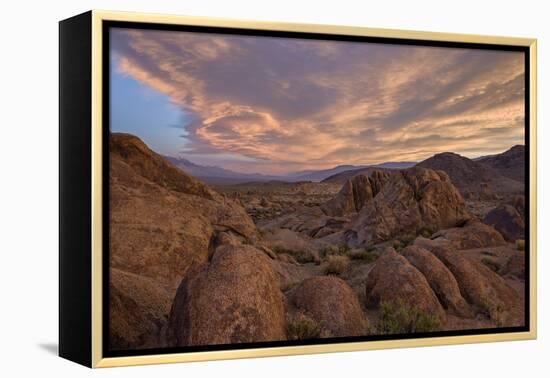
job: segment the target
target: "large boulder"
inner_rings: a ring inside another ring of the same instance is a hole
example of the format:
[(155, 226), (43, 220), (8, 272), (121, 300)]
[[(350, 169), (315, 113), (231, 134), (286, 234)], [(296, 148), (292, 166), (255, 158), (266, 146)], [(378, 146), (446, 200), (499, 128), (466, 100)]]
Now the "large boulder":
[(522, 216), (518, 210), (511, 205), (505, 204), (499, 206), (488, 213), (483, 220), (483, 223), (490, 225), (500, 232), (506, 239), (512, 242), (519, 239), (525, 239), (525, 224)]
[[(139, 138), (126, 134), (112, 134), (110, 138), (110, 174), (109, 201), (110, 211), (109, 266), (114, 272), (109, 283), (112, 300), (122, 311), (115, 313), (117, 334), (113, 334), (112, 344), (132, 348), (143, 346), (146, 339), (149, 347), (162, 347), (162, 341), (157, 338), (156, 328), (147, 326), (152, 322), (157, 322), (157, 317), (149, 316), (153, 303), (136, 288), (146, 286), (165, 289), (171, 301), (181, 280), (196, 266), (201, 266), (208, 262), (209, 256), (216, 244), (223, 243), (226, 238), (217, 236), (227, 232), (241, 240), (253, 240), (256, 236), (256, 227), (243, 208), (236, 201), (225, 198), (194, 178), (186, 174), (147, 147)], [(158, 305), (166, 318), (171, 309)], [(132, 311), (127, 311), (123, 306), (132, 303)], [(118, 277), (124, 277), (126, 284), (122, 285)], [(151, 332), (150, 336), (144, 336), (144, 332)], [(150, 340), (158, 340), (154, 345)]]
[(302, 282), (291, 294), (291, 302), (299, 311), (303, 311), (317, 322), (323, 331), (321, 334), (327, 337), (337, 337), (358, 336), (365, 335), (367, 331), (367, 322), (360, 305), (357, 295), (349, 285), (341, 279), (333, 276), (316, 276), (308, 279)]
[(160, 284), (173, 286), (174, 291), (190, 267), (207, 261), (209, 245), (218, 233), (228, 230), (246, 239), (253, 238), (256, 233), (255, 225), (242, 207), (237, 203), (214, 192), (202, 183), (173, 166), (159, 155), (148, 149), (142, 141), (135, 137), (125, 134), (112, 134), (110, 141), (110, 266), (119, 269), (157, 280)]
[(411, 307), (417, 308), (431, 315), (435, 316), (440, 320), (444, 320), (445, 316), (445, 312), (436, 295), (430, 286), (425, 276), (404, 257), (400, 255), (392, 248), (387, 248), (378, 259), (369, 274), (366, 281), (366, 298), (368, 306), (376, 307), (383, 303), (404, 303)]
[(149, 149), (145, 143), (133, 135), (120, 133), (113, 133), (110, 137), (109, 149), (110, 155), (115, 161), (122, 160), (134, 170), (134, 172), (151, 182), (170, 190), (187, 194), (191, 194), (208, 199), (213, 199), (217, 194), (198, 180), (186, 174), (166, 160), (166, 159)]
[(453, 227), (461, 224), (472, 217), (467, 210), (463, 199), (444, 172), (418, 168), (412, 168), (392, 173), (387, 183), (381, 189), (374, 199), (366, 203), (352, 222), (350, 228), (355, 234), (354, 245), (370, 245), (401, 237), (412, 238), (419, 233), (426, 231), (432, 232), (439, 229)]
[(109, 269), (109, 276), (110, 283), (109, 292), (109, 345), (111, 349), (132, 349), (158, 347), (164, 346), (163, 335), (163, 329), (166, 324), (172, 300), (169, 291), (150, 278), (144, 277), (116, 269)]
[(524, 321), (522, 312), (520, 306), (520, 300), (518, 294), (507, 284), (503, 278), (482, 263), (466, 256), (449, 247), (436, 246), (432, 246), (430, 250), (436, 256), (446, 265), (453, 274), (465, 299), (480, 312), (488, 315), (493, 322), (499, 326), (515, 326), (522, 325)]
[(345, 182), (339, 193), (332, 199), (323, 204), (321, 208), (328, 216), (342, 216), (360, 211), (381, 189), (389, 179), (389, 173), (383, 171), (375, 170), (366, 175), (361, 174), (353, 177)]
[(459, 227), (455, 227), (439, 231), (432, 235), (432, 239), (440, 241), (447, 241), (457, 249), (470, 249), (505, 245), (506, 242), (501, 234), (492, 227), (477, 220), (472, 219), (468, 221), (463, 225)]
[(473, 312), (468, 304), (462, 296), (456, 279), (446, 266), (436, 257), (432, 253), (425, 249), (412, 244), (401, 251), (402, 255), (425, 276), (430, 286), (437, 296), (441, 304), (448, 310), (456, 315), (469, 318), (473, 317)]
[(259, 250), (251, 246), (236, 246), (226, 245), (218, 248), (209, 264), (183, 280), (177, 291), (170, 313), (169, 328), (169, 345), (178, 346), (224, 344), (285, 340), (285, 325), (283, 299), (278, 279), (272, 268), (272, 260)]

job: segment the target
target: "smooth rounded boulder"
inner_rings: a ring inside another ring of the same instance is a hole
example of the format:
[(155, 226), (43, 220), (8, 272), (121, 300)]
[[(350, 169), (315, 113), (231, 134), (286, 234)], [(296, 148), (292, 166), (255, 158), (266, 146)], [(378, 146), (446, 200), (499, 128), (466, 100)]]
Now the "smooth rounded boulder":
[(170, 345), (177, 346), (226, 344), (285, 340), (285, 327), (283, 297), (279, 287), (279, 281), (271, 266), (272, 262), (264, 253), (249, 245), (236, 246), (226, 245), (218, 248), (212, 258), (211, 262), (183, 280), (178, 289), (171, 309), (168, 334)]
[(139, 276), (150, 277), (160, 284), (172, 288), (173, 294), (189, 268), (194, 265), (207, 262), (209, 245), (218, 232), (231, 231), (245, 239), (254, 239), (256, 232), (256, 227), (244, 209), (235, 201), (220, 195), (198, 180), (188, 175), (151, 150), (138, 138), (130, 135), (113, 133), (110, 138), (110, 193), (109, 197), (110, 215), (110, 266)]
[(446, 265), (453, 274), (456, 279), (462, 293), (467, 301), (478, 309), (478, 312), (484, 313), (499, 326), (515, 326), (522, 325), (523, 321), (523, 316), (518, 295), (506, 282), (503, 278), (482, 263), (468, 257), (448, 247), (437, 246), (433, 246), (429, 249), (436, 256)]
[(404, 257), (400, 255), (392, 248), (387, 248), (384, 252), (378, 259), (369, 274), (366, 281), (366, 297), (368, 306), (376, 307), (385, 302), (390, 303), (406, 303), (408, 306), (417, 308), (427, 313), (435, 316), (440, 320), (445, 320), (445, 313), (443, 308), (436, 295), (430, 286), (424, 275), (416, 268)]
[(291, 296), (291, 302), (297, 309), (304, 312), (316, 321), (323, 330), (322, 334), (328, 337), (337, 337), (358, 336), (365, 335), (367, 331), (367, 322), (360, 305), (357, 295), (349, 285), (341, 279), (333, 276), (317, 276), (305, 280), (294, 290)]
[(110, 283), (109, 292), (109, 347), (114, 350), (134, 348), (160, 347), (164, 346), (163, 335), (163, 329), (167, 322), (172, 299), (168, 290), (153, 279), (111, 268), (109, 272)]
[(470, 220), (460, 227), (455, 227), (442, 230), (435, 233), (432, 237), (433, 240), (449, 241), (455, 249), (469, 249), (489, 247), (505, 245), (506, 242), (502, 235), (494, 228), (477, 220)]
[(470, 318), (474, 316), (473, 312), (470, 307), (461, 294), (458, 284), (454, 276), (444, 264), (435, 256), (429, 251), (421, 247), (415, 245), (411, 245), (403, 249), (401, 253), (405, 258), (421, 272), (422, 272), (433, 290), (444, 307), (458, 316)]

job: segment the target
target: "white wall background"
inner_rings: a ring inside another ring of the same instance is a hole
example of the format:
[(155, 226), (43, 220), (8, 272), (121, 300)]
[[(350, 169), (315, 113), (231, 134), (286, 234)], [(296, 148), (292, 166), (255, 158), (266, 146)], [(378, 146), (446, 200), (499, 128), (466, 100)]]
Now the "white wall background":
[[(236, 376), (289, 377), (293, 376), (342, 377), (347, 375), (425, 377), (528, 377), (549, 376), (550, 332), (548, 326), (549, 260), (547, 255), (549, 243), (545, 234), (550, 228), (550, 185), (545, 163), (550, 162), (549, 113), (550, 35), (547, 2), (531, 0), (499, 1), (464, 0), (457, 1), (393, 0), (371, 1), (334, 0), (330, 1), (280, 0), (183, 0), (177, 1), (111, 0), (56, 2), (19, 0), (3, 2), (0, 41), (0, 155), (0, 281), (0, 375), (5, 377), (34, 376), (78, 377), (83, 376), (179, 377)], [(538, 79), (539, 207), (539, 339), (535, 341), (377, 351), (126, 368), (92, 371), (56, 357), (57, 331), (58, 155), (58, 86), (58, 21), (93, 8), (307, 23), (322, 23), (449, 32), (534, 37), (539, 39)]]

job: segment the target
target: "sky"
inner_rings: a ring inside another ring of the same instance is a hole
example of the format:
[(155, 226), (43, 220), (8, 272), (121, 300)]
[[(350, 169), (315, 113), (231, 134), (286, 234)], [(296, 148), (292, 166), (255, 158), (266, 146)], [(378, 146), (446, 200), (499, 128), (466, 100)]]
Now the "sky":
[(278, 174), (313, 169), (325, 169), (344, 164), (365, 165), (393, 161), (420, 161), (437, 153), (451, 151), (471, 158), (502, 152), (517, 144), (524, 144), (524, 54), (519, 52), (281, 38), (115, 28), (111, 30), (111, 106), (110, 123), (112, 132), (127, 132), (139, 137), (158, 153), (185, 158), (197, 164), (218, 166), (240, 172)]

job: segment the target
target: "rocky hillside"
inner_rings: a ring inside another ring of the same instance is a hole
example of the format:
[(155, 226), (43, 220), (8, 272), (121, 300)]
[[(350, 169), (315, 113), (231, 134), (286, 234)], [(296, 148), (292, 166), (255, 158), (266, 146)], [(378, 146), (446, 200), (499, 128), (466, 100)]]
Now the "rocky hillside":
[(504, 176), (518, 181), (523, 182), (525, 177), (525, 147), (522, 145), (517, 145), (500, 154), (484, 157), (477, 160), (477, 161), (490, 167)]
[(412, 238), (419, 234), (459, 225), (472, 217), (465, 205), (463, 198), (444, 172), (415, 167), (403, 170), (388, 171), (374, 170), (368, 175), (358, 175), (347, 181), (339, 192), (334, 198), (319, 206), (305, 208), (271, 222), (270, 227), (286, 228), (335, 244), (349, 244), (355, 246), (368, 246), (397, 239)]
[(506, 177), (490, 166), (477, 161), (475, 161), (454, 153), (448, 152), (438, 154), (417, 164), (418, 167), (444, 171), (448, 174), (452, 182), (459, 190), (465, 198), (489, 199), (495, 196), (512, 193), (521, 193), (523, 190), (523, 184), (513, 179)]
[[(524, 321), (523, 307), (525, 271), (525, 254), (521, 247), (526, 200), (519, 195), (493, 209), (482, 222), (470, 214), (459, 191), (445, 172), (419, 167), (397, 170), (370, 170), (367, 175), (355, 175), (342, 185), (316, 183), (294, 184), (283, 190), (280, 184), (264, 183), (260, 187), (249, 184), (245, 186), (246, 197), (231, 199), (183, 172), (132, 135), (112, 134), (110, 142), (110, 196), (109, 345), (114, 350), (316, 339), (321, 338), (485, 328), (521, 325)], [(252, 201), (258, 190), (275, 184), (281, 193), (257, 200), (263, 208), (278, 206), (268, 217), (251, 218), (242, 203)], [(327, 186), (336, 186), (329, 196)]]

